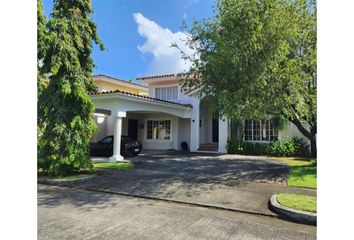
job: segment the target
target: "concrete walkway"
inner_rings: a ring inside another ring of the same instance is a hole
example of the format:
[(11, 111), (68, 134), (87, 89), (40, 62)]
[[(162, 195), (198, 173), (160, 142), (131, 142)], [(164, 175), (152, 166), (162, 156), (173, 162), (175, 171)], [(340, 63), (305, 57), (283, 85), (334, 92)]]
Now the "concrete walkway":
[(135, 165), (133, 170), (98, 170), (98, 175), (86, 181), (62, 184), (68, 186), (92, 190), (105, 191), (171, 200), (199, 204), (273, 216), (277, 216), (268, 209), (268, 203), (271, 196), (276, 193), (298, 193), (310, 195), (315, 195), (317, 191), (298, 188), (290, 188), (285, 185), (289, 170), (288, 166), (272, 158), (256, 157), (249, 157), (234, 155), (225, 155), (221, 156), (202, 154), (195, 154), (179, 152), (152, 152), (132, 159)]
[(295, 240), (316, 239), (316, 227), (293, 223), (274, 218), (195, 207), (178, 204), (107, 194), (53, 186), (38, 185), (38, 239), (42, 240), (91, 239), (150, 239), (154, 240), (163, 239), (239, 239), (248, 240), (263, 239), (267, 240), (290, 239)]

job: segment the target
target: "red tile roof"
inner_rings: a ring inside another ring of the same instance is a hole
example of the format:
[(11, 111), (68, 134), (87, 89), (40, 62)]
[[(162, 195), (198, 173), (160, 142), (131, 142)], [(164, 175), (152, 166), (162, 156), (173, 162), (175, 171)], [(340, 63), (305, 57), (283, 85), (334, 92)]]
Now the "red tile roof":
[(143, 80), (157, 78), (172, 77), (176, 77), (181, 75), (184, 73), (180, 73), (176, 74), (164, 74), (162, 75), (148, 76), (136, 78), (139, 80)]
[(93, 75), (93, 77), (103, 77), (110, 78), (110, 79), (126, 83), (135, 85), (140, 87), (149, 88), (143, 85), (138, 84), (124, 80), (110, 76), (103, 74), (95, 74), (97, 75)]
[(136, 94), (124, 91), (117, 89), (118, 90), (108, 91), (104, 91), (93, 95), (99, 95), (113, 93), (117, 93), (128, 96), (139, 98), (145, 100), (150, 100), (163, 102), (173, 104), (182, 106), (191, 108), (194, 107), (190, 104), (183, 104), (170, 101), (160, 99), (147, 96)]

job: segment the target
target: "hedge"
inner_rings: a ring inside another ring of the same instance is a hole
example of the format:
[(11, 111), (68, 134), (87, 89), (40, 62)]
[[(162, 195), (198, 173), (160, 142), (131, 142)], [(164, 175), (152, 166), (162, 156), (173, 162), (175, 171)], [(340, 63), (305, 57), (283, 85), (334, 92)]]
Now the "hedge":
[(305, 143), (303, 139), (295, 137), (295, 138), (290, 139), (283, 142), (277, 141), (269, 143), (255, 143), (249, 142), (239, 141), (235, 139), (228, 139), (227, 144), (227, 150), (229, 154), (257, 155), (281, 156), (302, 156), (304, 157), (309, 156), (309, 144)]

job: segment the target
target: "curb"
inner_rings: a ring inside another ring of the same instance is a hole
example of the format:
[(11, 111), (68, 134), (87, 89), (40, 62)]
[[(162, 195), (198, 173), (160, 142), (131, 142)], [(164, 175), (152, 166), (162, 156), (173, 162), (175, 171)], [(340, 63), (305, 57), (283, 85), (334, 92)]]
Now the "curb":
[(84, 190), (86, 191), (104, 193), (122, 196), (129, 197), (133, 197), (142, 199), (153, 200), (178, 204), (182, 204), (187, 205), (200, 207), (212, 209), (228, 211), (254, 215), (273, 218), (280, 219), (279, 215), (274, 214), (274, 215), (270, 214), (244, 210), (219, 206), (190, 202), (183, 201), (163, 198), (153, 197), (141, 195), (130, 194), (126, 193), (116, 192), (108, 190), (104, 190), (94, 189), (82, 187), (74, 187), (69, 185), (61, 184), (60, 183), (60, 182), (46, 182), (44, 183), (40, 183), (42, 184), (51, 185), (60, 187), (64, 187), (74, 189)]
[(54, 184), (70, 182), (75, 182), (84, 181), (91, 178), (96, 176), (96, 174), (92, 174), (94, 175), (86, 176), (82, 177), (73, 179), (55, 179), (43, 178), (39, 178), (37, 179), (37, 183), (44, 184)]
[(273, 211), (294, 221), (305, 224), (313, 225), (317, 225), (317, 213), (315, 213), (304, 211), (298, 210), (280, 205), (277, 200), (276, 194), (273, 194), (270, 200), (270, 207)]

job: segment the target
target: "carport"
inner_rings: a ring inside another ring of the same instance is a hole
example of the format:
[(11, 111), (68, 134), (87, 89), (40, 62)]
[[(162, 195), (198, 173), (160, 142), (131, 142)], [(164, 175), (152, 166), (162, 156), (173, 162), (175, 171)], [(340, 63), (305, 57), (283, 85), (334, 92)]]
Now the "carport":
[[(91, 95), (92, 100), (95, 107), (95, 119), (100, 129), (101, 134), (113, 133), (114, 137), (113, 150), (113, 155), (109, 159), (110, 162), (122, 161), (123, 157), (120, 153), (121, 135), (136, 134), (137, 140), (142, 141), (144, 149), (174, 149), (178, 150), (182, 141), (189, 143), (193, 143), (194, 139), (197, 134), (191, 134), (200, 129), (196, 127), (195, 121), (192, 121), (193, 111), (192, 106), (158, 99), (117, 90)], [(163, 125), (164, 135), (161, 140), (161, 134), (157, 131), (159, 125)], [(155, 136), (159, 135), (160, 139), (153, 138), (151, 135)]]

